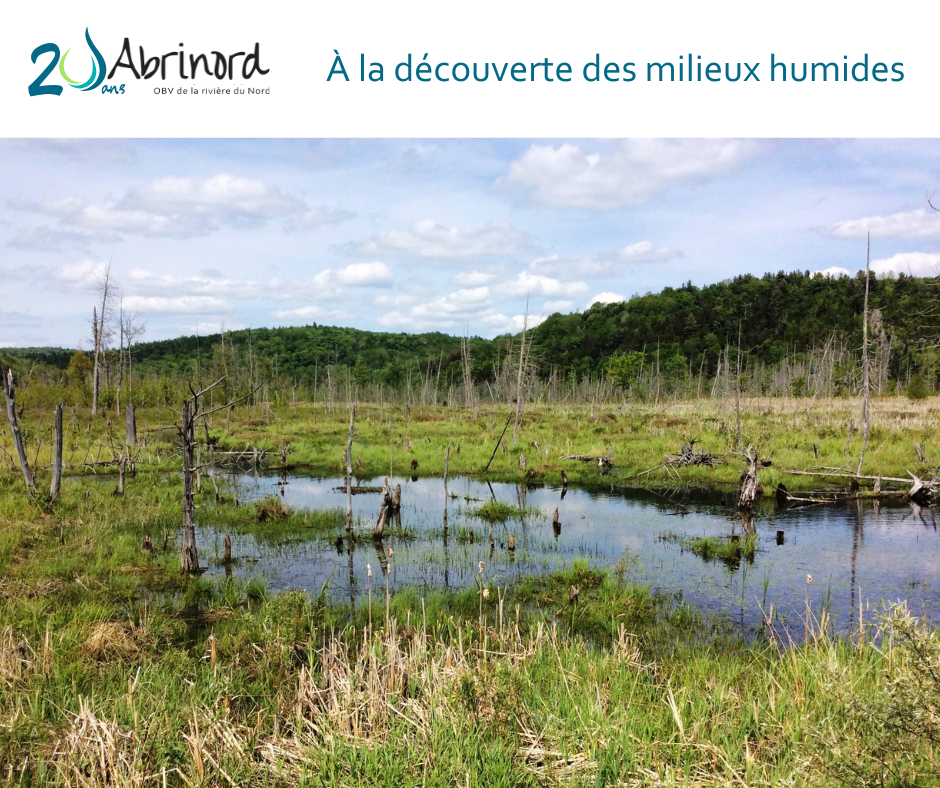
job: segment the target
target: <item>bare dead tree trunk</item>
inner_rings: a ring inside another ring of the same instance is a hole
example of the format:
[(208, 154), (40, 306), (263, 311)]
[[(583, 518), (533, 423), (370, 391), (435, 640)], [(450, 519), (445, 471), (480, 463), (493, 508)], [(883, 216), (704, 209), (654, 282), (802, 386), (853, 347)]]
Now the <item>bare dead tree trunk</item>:
[(125, 476), (127, 461), (126, 455), (121, 454), (118, 463), (118, 483), (117, 494), (123, 496), (125, 492)]
[(185, 572), (196, 572), (199, 568), (198, 553), (195, 538), (193, 477), (194, 473), (194, 446), (195, 442), (194, 431), (193, 402), (188, 398), (183, 401), (181, 418), (182, 422), (181, 427), (183, 466), (183, 537), (180, 554), (181, 570)]
[(136, 415), (134, 403), (128, 403), (125, 413), (126, 429), (126, 444), (129, 446), (137, 446), (137, 438)]
[(346, 480), (347, 506), (345, 522), (345, 530), (351, 534), (352, 526), (352, 485), (351, 481), (352, 477), (352, 447), (354, 432), (356, 406), (354, 403), (351, 408), (350, 422), (346, 450)]
[(748, 469), (742, 473), (740, 479), (739, 500), (738, 505), (741, 510), (749, 510), (752, 506), (759, 492), (758, 471), (761, 466), (759, 460), (758, 451), (749, 445), (745, 452), (745, 457), (748, 461), (749, 465)]
[(373, 533), (373, 539), (382, 539), (385, 527), (392, 504), (390, 485), (388, 477), (384, 478), (382, 493), (382, 500), (379, 513)]
[(100, 283), (102, 295), (100, 314), (96, 308), (93, 312), (94, 327), (93, 329), (94, 351), (93, 388), (92, 415), (97, 415), (100, 386), (101, 361), (104, 342), (106, 311), (107, 313), (110, 285), (110, 262)]
[(443, 525), (445, 532), (448, 527), (448, 489), (447, 484), (450, 449), (450, 444), (449, 442), (445, 453), (443, 481), (444, 487), (444, 500), (443, 521)]
[(862, 411), (863, 431), (863, 443), (857, 470), (857, 474), (861, 474), (865, 453), (867, 449), (870, 427), (870, 411), (869, 407), (870, 387), (870, 368), (868, 346), (868, 319), (870, 256), (870, 234), (869, 232), (867, 244), (866, 273), (863, 321), (863, 338), (862, 353), (863, 375), (863, 407)]
[(517, 377), (515, 418), (513, 438), (513, 445), (517, 444), (519, 425), (521, 420), (523, 407), (523, 385), (526, 361), (525, 349), (526, 345), (527, 324), (528, 318), (528, 299), (524, 318), (524, 322), (520, 345), (519, 364)]
[(12, 369), (8, 369), (2, 377), (3, 389), (6, 404), (7, 416), (13, 440), (29, 497), (33, 497), (35, 493), (35, 484), (33, 474), (30, 468), (27, 455), (18, 423), (16, 408), (14, 379)]
[(489, 460), (483, 470), (484, 474), (487, 472), (497, 452), (513, 416), (511, 411), (501, 434), (496, 444)]
[(54, 419), (54, 431), (53, 464), (52, 477), (50, 485), (50, 501), (56, 501), (60, 492), (62, 473), (63, 447), (63, 404), (59, 403), (55, 408)]

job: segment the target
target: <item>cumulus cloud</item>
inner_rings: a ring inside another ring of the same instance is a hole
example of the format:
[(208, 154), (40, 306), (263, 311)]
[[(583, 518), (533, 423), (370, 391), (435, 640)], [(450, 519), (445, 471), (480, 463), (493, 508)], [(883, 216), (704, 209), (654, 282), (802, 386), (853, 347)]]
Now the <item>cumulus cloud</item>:
[(431, 219), (424, 219), (414, 223), (410, 229), (381, 232), (366, 240), (345, 245), (341, 249), (348, 254), (359, 256), (391, 255), (404, 258), (453, 258), (507, 255), (517, 253), (529, 247), (527, 236), (509, 224), (487, 224), (475, 230), (463, 230), (442, 225)]
[(67, 286), (82, 289), (95, 289), (105, 274), (107, 266), (104, 262), (87, 260), (74, 263), (68, 263), (58, 268), (56, 272), (56, 278)]
[(621, 302), (625, 300), (624, 296), (620, 294), (611, 292), (603, 292), (594, 296), (590, 301), (588, 305), (589, 308), (598, 303), (605, 304)]
[(356, 263), (337, 269), (328, 268), (315, 275), (313, 279), (315, 287), (337, 288), (342, 286), (363, 287), (389, 287), (393, 282), (394, 278), (391, 270), (384, 262), (370, 262), (368, 263)]
[(101, 203), (93, 203), (76, 196), (13, 204), (18, 208), (56, 219), (68, 230), (98, 234), (117, 234), (153, 237), (186, 238), (209, 235), (224, 227), (251, 228), (263, 226), (274, 220), (285, 220), (287, 229), (302, 230), (341, 222), (352, 216), (349, 212), (324, 206), (310, 207), (301, 200), (259, 180), (224, 174), (210, 177), (164, 177), (130, 190), (121, 198)]
[(231, 305), (227, 302), (218, 298), (206, 296), (184, 296), (174, 297), (152, 296), (128, 296), (123, 299), (123, 306), (126, 311), (148, 314), (173, 315), (193, 315), (205, 313), (215, 313), (231, 310)]
[(521, 332), (524, 328), (531, 330), (546, 320), (544, 316), (518, 314), (510, 317), (497, 312), (491, 311), (482, 317), (482, 321), (489, 329), (488, 334), (492, 336), (509, 333), (515, 334)]
[(571, 312), (574, 308), (574, 302), (570, 300), (548, 300), (543, 303), (543, 308), (546, 313), (551, 314), (558, 312)]
[(625, 246), (619, 253), (620, 259), (625, 262), (659, 262), (681, 257), (683, 252), (675, 248), (664, 246), (658, 246), (648, 240), (644, 240)]
[(739, 140), (678, 139), (620, 140), (608, 153), (586, 152), (574, 144), (550, 145), (534, 144), (510, 165), (508, 173), (499, 180), (499, 184), (521, 190), (534, 202), (554, 207), (606, 210), (645, 202), (669, 187), (683, 182), (701, 180), (730, 172), (758, 153), (762, 146), (755, 141)]
[[(940, 276), (940, 253), (909, 252), (895, 254), (889, 257), (872, 260), (870, 266), (872, 272), (878, 277), (895, 276), (902, 273), (909, 276), (924, 277), (935, 277)], [(835, 278), (846, 276), (854, 276), (865, 269), (860, 268), (855, 271), (839, 266), (832, 266), (825, 269), (814, 271), (812, 276), (823, 276)]]
[(528, 271), (522, 271), (513, 279), (501, 285), (500, 290), (502, 294), (519, 296), (524, 295), (550, 296), (569, 295), (578, 295), (588, 292), (588, 284), (583, 281), (565, 281), (552, 277), (532, 273)]
[(933, 236), (940, 234), (940, 213), (923, 209), (909, 211), (888, 215), (878, 215), (838, 222), (826, 228), (825, 232), (835, 238), (848, 239), (865, 239), (870, 231), (872, 237), (887, 237), (903, 239), (914, 239)]
[(473, 288), (464, 288), (432, 299), (424, 303), (414, 305), (405, 310), (389, 309), (377, 317), (377, 322), (386, 327), (409, 327), (413, 329), (444, 328), (453, 327), (464, 323), (486, 311), (491, 300), (491, 292), (489, 287), (481, 286)]
[(940, 253), (909, 252), (896, 254), (891, 257), (873, 260), (871, 264), (871, 270), (880, 276), (902, 273), (920, 277), (935, 277), (940, 275)]

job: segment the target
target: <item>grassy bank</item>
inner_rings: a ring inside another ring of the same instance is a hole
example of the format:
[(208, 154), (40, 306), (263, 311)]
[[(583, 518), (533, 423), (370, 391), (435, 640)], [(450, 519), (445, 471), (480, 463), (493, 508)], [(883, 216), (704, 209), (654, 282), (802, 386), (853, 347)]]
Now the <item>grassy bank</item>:
[[(5, 482), (0, 490), (0, 756), (7, 784), (105, 786), (167, 785), (672, 785), (937, 784), (936, 711), (940, 688), (931, 671), (940, 654), (939, 637), (898, 612), (885, 623), (891, 640), (869, 626), (864, 636), (833, 640), (818, 626), (808, 637), (771, 631), (757, 643), (744, 646), (728, 628), (632, 582), (628, 561), (607, 573), (578, 560), (565, 571), (500, 588), (481, 570), (476, 587), (449, 593), (403, 590), (386, 599), (383, 575), (360, 579), (373, 604), (340, 605), (299, 592), (268, 595), (261, 583), (182, 576), (177, 569), (176, 507), (171, 485), (131, 483), (124, 498), (112, 496), (110, 485), (72, 482), (51, 514), (24, 502), (14, 483)], [(226, 530), (331, 534), (338, 516), (269, 511), (273, 503), (226, 508)], [(140, 552), (143, 533), (155, 533), (153, 554)]]
[[(784, 470), (817, 467), (856, 469), (862, 446), (858, 399), (743, 399), (740, 406), (742, 439), (739, 444), (734, 400), (695, 400), (666, 403), (626, 403), (623, 407), (557, 406), (528, 405), (515, 444), (512, 423), (493, 456), (511, 408), (484, 404), (474, 409), (414, 406), (410, 409), (359, 404), (354, 447), (354, 474), (369, 478), (390, 472), (442, 475), (446, 450), (450, 446), (448, 473), (481, 475), (489, 463), (487, 478), (559, 482), (563, 469), (572, 482), (656, 486), (675, 483), (736, 485), (744, 462), (739, 452), (752, 443), (771, 464), (759, 475), (764, 492), (772, 492), (781, 481), (790, 489), (815, 489), (827, 483), (821, 478), (786, 474)], [(242, 452), (250, 446), (269, 452), (264, 462), (272, 466), (282, 466), (280, 450), (287, 448), (287, 464), (306, 466), (324, 474), (344, 474), (343, 454), (349, 425), (349, 412), (345, 405), (316, 403), (289, 407), (237, 408), (230, 420), (218, 412), (208, 421), (216, 452)], [(906, 477), (909, 470), (925, 474), (940, 455), (940, 404), (934, 399), (915, 401), (895, 396), (872, 401), (872, 427), (862, 474)], [(66, 412), (65, 460), (78, 473), (109, 471), (109, 467), (95, 464), (108, 461), (120, 451), (124, 422), (110, 414), (93, 420), (85, 410)], [(140, 467), (177, 469), (179, 462), (174, 424), (180, 416), (173, 408), (138, 410), (137, 419), (144, 445), (138, 458)], [(22, 421), (31, 458), (38, 457), (40, 467), (51, 463), (51, 413), (27, 410)], [(664, 469), (638, 476), (680, 450), (690, 439), (697, 439), (696, 447), (717, 454), (718, 464)], [(569, 454), (606, 455), (612, 450), (614, 468), (605, 471), (593, 463), (560, 460)], [(0, 464), (8, 476), (17, 473), (9, 447)], [(925, 463), (916, 454), (915, 445), (920, 446)]]

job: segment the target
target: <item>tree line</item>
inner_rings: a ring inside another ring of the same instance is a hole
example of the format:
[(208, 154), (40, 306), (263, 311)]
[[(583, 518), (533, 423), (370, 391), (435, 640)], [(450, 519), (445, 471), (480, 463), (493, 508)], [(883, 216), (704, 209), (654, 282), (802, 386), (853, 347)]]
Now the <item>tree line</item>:
[[(851, 394), (860, 391), (865, 275), (828, 277), (798, 271), (735, 278), (702, 287), (690, 283), (610, 304), (597, 304), (583, 312), (551, 315), (530, 330), (523, 348), (520, 336), (460, 337), (437, 332), (419, 334), (379, 332), (314, 324), (298, 327), (248, 329), (150, 342), (139, 341), (145, 326), (134, 316), (124, 315), (114, 282), (94, 306), (92, 334), (86, 351), (49, 348), (6, 349), (10, 363), (34, 370), (42, 384), (60, 387), (59, 398), (95, 397), (95, 379), (106, 406), (131, 396), (140, 404), (171, 404), (181, 380), (205, 381), (226, 377), (224, 398), (255, 390), (256, 401), (298, 399), (349, 400), (361, 398), (471, 404), (480, 398), (498, 401), (516, 400), (523, 385), (531, 397), (545, 400), (718, 395), (732, 390), (768, 395)], [(872, 391), (882, 394), (906, 391), (924, 395), (940, 389), (940, 355), (935, 348), (940, 331), (940, 279), (900, 276), (869, 279), (869, 329)]]

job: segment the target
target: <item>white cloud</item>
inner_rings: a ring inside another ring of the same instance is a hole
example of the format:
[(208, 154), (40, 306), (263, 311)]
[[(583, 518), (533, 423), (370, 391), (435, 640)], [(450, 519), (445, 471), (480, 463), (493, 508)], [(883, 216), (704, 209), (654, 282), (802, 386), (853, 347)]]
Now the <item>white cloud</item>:
[(851, 276), (851, 272), (847, 269), (837, 266), (832, 266), (825, 269), (813, 271), (812, 273), (813, 277), (818, 276), (834, 278), (838, 278), (844, 276)]
[(691, 180), (699, 180), (731, 171), (760, 151), (761, 145), (755, 141), (738, 140), (682, 139), (678, 140), (651, 139), (647, 140), (624, 140), (616, 143), (610, 153), (586, 153), (572, 143), (557, 146), (534, 144), (510, 165), (508, 172), (498, 183), (526, 191), (535, 202), (555, 207), (568, 207), (601, 210), (616, 208), (647, 201), (672, 185)]
[(95, 289), (104, 275), (107, 267), (104, 262), (87, 261), (62, 265), (56, 272), (57, 278), (69, 286), (84, 289)]
[(465, 287), (473, 287), (481, 285), (489, 284), (497, 278), (497, 274), (476, 270), (459, 272), (453, 276), (453, 280), (456, 284)]
[(570, 300), (547, 300), (543, 305), (544, 312), (551, 314), (557, 312), (571, 312), (574, 308), (574, 302)]
[(588, 283), (581, 281), (563, 281), (559, 279), (538, 274), (534, 274), (527, 271), (522, 271), (512, 280), (500, 286), (500, 293), (507, 295), (535, 295), (549, 297), (563, 295), (578, 295), (588, 292)]
[(588, 305), (589, 308), (598, 303), (605, 304), (621, 302), (625, 300), (624, 296), (611, 292), (603, 292), (594, 296), (590, 301)]
[(883, 276), (890, 273), (911, 275), (921, 277), (935, 277), (940, 275), (940, 253), (909, 252), (896, 254), (891, 257), (873, 260), (871, 264), (871, 269), (876, 275)]
[(414, 223), (408, 231), (385, 231), (363, 241), (346, 245), (342, 248), (346, 253), (361, 256), (392, 255), (408, 258), (455, 258), (477, 256), (509, 255), (523, 250), (529, 246), (525, 235), (509, 224), (487, 224), (478, 229), (468, 231), (442, 225), (431, 219), (424, 219)]
[(316, 287), (334, 288), (343, 286), (362, 287), (387, 287), (393, 283), (394, 277), (390, 268), (384, 262), (353, 263), (342, 268), (334, 269), (325, 269), (314, 276), (313, 280)]
[(620, 251), (619, 256), (622, 261), (629, 262), (657, 262), (669, 260), (682, 256), (682, 252), (674, 248), (654, 245), (650, 240), (644, 240), (626, 246)]
[(431, 328), (452, 328), (477, 317), (486, 311), (491, 300), (491, 292), (489, 287), (482, 286), (474, 288), (464, 288), (413, 306), (406, 311), (388, 310), (377, 317), (377, 322), (384, 327), (406, 327), (419, 330)]
[(488, 326), (490, 336), (494, 336), (509, 333), (513, 334), (521, 332), (524, 328), (531, 330), (546, 320), (544, 316), (518, 314), (511, 317), (492, 311), (482, 317), (482, 322)]
[[(870, 266), (872, 272), (879, 277), (901, 274), (919, 277), (935, 277), (940, 276), (940, 253), (907, 252), (893, 255), (889, 257), (872, 260)], [(860, 267), (855, 271), (839, 266), (831, 267), (813, 272), (813, 276), (825, 276), (835, 278), (845, 276), (853, 276), (864, 270)]]
[(835, 223), (826, 228), (825, 232), (835, 238), (848, 239), (864, 239), (870, 231), (872, 237), (887, 237), (905, 239), (912, 239), (940, 235), (940, 213), (923, 209), (917, 209), (912, 211), (902, 212), (889, 215), (878, 215)]
[[(224, 227), (245, 228), (261, 227), (275, 220), (286, 220), (286, 228), (293, 230), (309, 230), (328, 224), (337, 224), (353, 216), (349, 211), (325, 206), (309, 207), (301, 200), (259, 180), (224, 174), (210, 177), (171, 177), (161, 178), (129, 191), (121, 199), (95, 204), (75, 196), (29, 203), (20, 203), (13, 206), (58, 219), (64, 229), (95, 234), (97, 240), (114, 240), (115, 233), (151, 237), (185, 238), (208, 235)], [(28, 235), (21, 238), (20, 243), (44, 242)], [(57, 243), (76, 239), (60, 238)]]
[(185, 314), (190, 315), (221, 312), (231, 310), (231, 304), (219, 298), (204, 296), (183, 296), (177, 297), (149, 296), (128, 296), (123, 299), (124, 309), (129, 312), (139, 312), (147, 314), (181, 315)]

